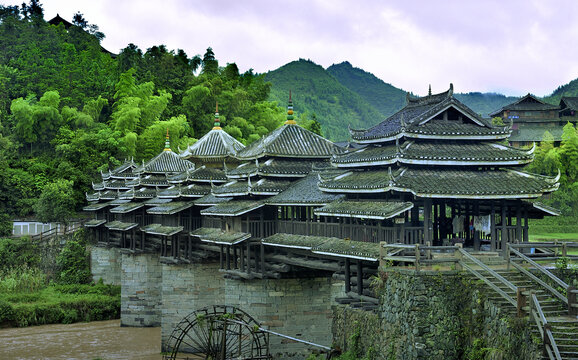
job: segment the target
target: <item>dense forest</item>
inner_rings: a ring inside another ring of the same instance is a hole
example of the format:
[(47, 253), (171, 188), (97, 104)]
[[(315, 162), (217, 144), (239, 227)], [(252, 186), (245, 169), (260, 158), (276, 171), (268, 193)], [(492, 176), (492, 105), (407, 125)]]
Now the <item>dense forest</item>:
[[(248, 71), (242, 74), (234, 63), (221, 65), (210, 47), (203, 54), (190, 57), (182, 50), (169, 50), (164, 45), (154, 46), (144, 51), (131, 43), (115, 57), (100, 47), (100, 40), (105, 36), (78, 11), (69, 27), (64, 24), (51, 25), (44, 20), (42, 5), (36, 0), (21, 6), (0, 6), (0, 140), (0, 215), (3, 232), (8, 233), (8, 219), (36, 214), (40, 220), (49, 221), (65, 219), (84, 204), (85, 193), (100, 171), (117, 166), (125, 159), (147, 160), (163, 149), (164, 135), (169, 128), (172, 150), (183, 149), (211, 129), (217, 101), (223, 129), (246, 144), (283, 124), (288, 93), (284, 96), (282, 105), (269, 101), (270, 84), (264, 81), (264, 76)], [(303, 125), (316, 127), (309, 119)]]
[[(155, 156), (164, 147), (164, 134), (169, 129), (172, 150), (177, 151), (193, 143), (211, 129), (217, 101), (223, 129), (242, 142), (248, 144), (281, 125), (285, 118), (288, 93), (292, 89), (298, 123), (333, 140), (348, 140), (347, 127), (365, 128), (378, 123), (403, 105), (405, 92), (346, 62), (325, 69), (309, 60), (295, 61), (267, 74), (256, 74), (251, 70), (241, 73), (235, 63), (220, 64), (212, 49), (201, 49), (202, 55), (188, 55), (182, 50), (169, 50), (163, 44), (142, 50), (132, 43), (115, 55), (103, 49), (100, 42), (105, 36), (79, 12), (72, 18), (72, 26), (62, 23), (51, 25), (44, 18), (42, 6), (38, 0), (19, 6), (0, 6), (0, 150), (0, 234), (10, 234), (10, 219), (34, 215), (41, 221), (66, 220), (85, 203), (85, 194), (100, 171), (115, 167), (129, 157), (138, 162)], [(576, 176), (574, 152), (576, 137), (568, 130), (561, 148), (549, 148), (548, 141), (538, 150), (536, 170), (551, 174), (556, 165), (562, 169), (565, 191), (553, 197), (550, 202), (560, 203), (561, 199), (578, 198), (578, 190), (571, 187)], [(492, 111), (515, 99), (496, 94), (469, 93), (456, 96), (478, 112)], [(575, 87), (573, 82), (558, 89), (552, 97), (561, 96)]]

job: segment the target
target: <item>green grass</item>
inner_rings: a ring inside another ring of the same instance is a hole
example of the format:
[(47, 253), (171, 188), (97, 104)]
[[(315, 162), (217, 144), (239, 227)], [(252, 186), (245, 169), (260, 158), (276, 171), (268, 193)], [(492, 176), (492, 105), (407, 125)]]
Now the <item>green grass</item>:
[(120, 286), (114, 286), (101, 284), (79, 285), (46, 285), (40, 288), (28, 289), (14, 284), (11, 277), (0, 278), (0, 287), (22, 289), (15, 291), (0, 291), (0, 324), (4, 325), (20, 327), (35, 325), (117, 319), (120, 315)]
[(552, 241), (557, 240), (563, 242), (578, 242), (578, 233), (529, 233), (529, 239), (531, 242), (546, 241)]

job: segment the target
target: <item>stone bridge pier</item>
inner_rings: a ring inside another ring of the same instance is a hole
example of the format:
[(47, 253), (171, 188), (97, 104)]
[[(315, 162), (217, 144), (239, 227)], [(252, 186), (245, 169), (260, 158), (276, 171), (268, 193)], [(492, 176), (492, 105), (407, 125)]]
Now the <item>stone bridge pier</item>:
[[(332, 307), (336, 297), (344, 296), (344, 283), (329, 276), (308, 278), (238, 280), (224, 278), (219, 271), (219, 262), (213, 262), (177, 265), (160, 263), (158, 254), (125, 254), (116, 249), (94, 248), (92, 252), (92, 269), (95, 280), (101, 278), (107, 283), (120, 283), (122, 288), (121, 293), (121, 326), (145, 327), (150, 326), (161, 326), (162, 345), (163, 349), (174, 328), (181, 320), (194, 311), (207, 306), (219, 304), (238, 307), (250, 315), (264, 327), (275, 332), (327, 346), (332, 344), (332, 326), (333, 314)], [(303, 358), (316, 348), (271, 335), (270, 340), (270, 353), (279, 358)]]

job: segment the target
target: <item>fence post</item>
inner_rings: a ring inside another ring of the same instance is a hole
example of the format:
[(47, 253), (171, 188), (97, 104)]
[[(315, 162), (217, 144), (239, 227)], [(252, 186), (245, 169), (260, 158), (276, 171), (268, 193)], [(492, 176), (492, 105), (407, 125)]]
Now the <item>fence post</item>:
[(565, 257), (567, 256), (567, 245), (566, 247), (567, 243), (565, 242), (563, 243), (562, 244), (562, 256)]
[(570, 316), (578, 316), (578, 309), (576, 306), (578, 305), (578, 301), (577, 297), (576, 288), (572, 286), (569, 286), (567, 290), (568, 302), (568, 311)]
[(517, 289), (517, 316), (520, 317), (524, 317), (526, 314), (524, 308), (527, 304), (527, 297), (525, 293), (528, 289), (519, 287)]
[(506, 268), (509, 272), (510, 268), (510, 264), (511, 254), (510, 248), (511, 250), (511, 246), (510, 244), (506, 244), (506, 249), (503, 249), (505, 256), (506, 264)]
[(418, 242), (415, 246), (415, 266), (417, 271), (421, 270), (420, 269), (420, 253), (419, 244)]
[[(430, 260), (431, 258), (432, 260), (432, 253), (431, 249), (428, 248), (426, 251), (426, 259)], [(426, 246), (429, 247), (431, 246), (431, 242), (429, 240), (427, 243), (426, 241)]]

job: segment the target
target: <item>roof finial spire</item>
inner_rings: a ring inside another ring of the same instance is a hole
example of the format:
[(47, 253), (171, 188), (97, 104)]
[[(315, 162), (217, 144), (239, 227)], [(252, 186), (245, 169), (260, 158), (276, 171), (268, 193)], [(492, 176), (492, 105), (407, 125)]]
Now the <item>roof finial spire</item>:
[(428, 96), (431, 96), (432, 94), (431, 88), (431, 84), (429, 84)]
[(220, 122), (218, 108), (218, 102), (217, 100), (216, 105), (215, 118), (213, 130), (221, 130), (222, 128), (220, 126)]
[(285, 125), (289, 125), (290, 124), (295, 125), (296, 123), (293, 116), (293, 105), (291, 95), (291, 89), (289, 92), (289, 99), (288, 103), (287, 120), (285, 123)]
[(166, 135), (165, 146), (164, 151), (171, 151), (169, 137), (169, 130), (167, 126), (167, 131)]

